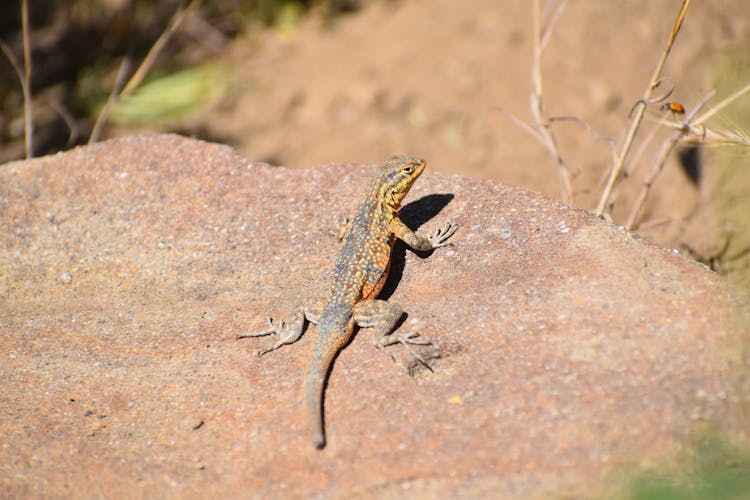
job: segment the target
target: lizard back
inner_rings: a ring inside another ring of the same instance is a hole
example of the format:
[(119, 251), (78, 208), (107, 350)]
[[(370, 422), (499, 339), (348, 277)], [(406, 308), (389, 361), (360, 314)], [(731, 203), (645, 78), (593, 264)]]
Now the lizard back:
[(334, 266), (330, 293), (319, 320), (317, 338), (308, 373), (306, 390), (311, 424), (314, 430), (313, 444), (320, 449), (325, 443), (322, 418), (322, 397), (324, 385), (336, 354), (350, 339), (354, 331), (353, 311), (356, 305), (365, 300), (374, 299), (383, 288), (389, 271), (391, 252), (395, 239), (392, 224), (397, 217), (401, 202), (426, 166), (424, 160), (409, 157), (397, 156), (387, 161), (371, 179), (366, 188), (354, 218), (345, 236)]

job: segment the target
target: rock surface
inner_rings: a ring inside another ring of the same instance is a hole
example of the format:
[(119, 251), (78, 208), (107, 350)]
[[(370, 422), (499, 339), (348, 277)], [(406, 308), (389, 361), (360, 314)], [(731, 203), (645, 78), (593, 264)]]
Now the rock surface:
[(408, 196), (402, 214), (405, 222), (426, 232), (451, 220), (460, 224), (454, 245), (424, 257), (397, 246), (386, 296), (401, 303), (409, 314), (402, 327), (417, 330), (436, 344), (423, 350), (435, 373), (422, 368), (399, 346), (389, 348), (397, 363), (371, 345), (368, 331), (362, 330), (336, 360), (325, 399), (329, 446), (321, 452), (312, 448), (302, 398), (302, 380), (315, 332), (314, 327), (297, 343), (258, 359), (253, 352), (268, 339), (235, 340), (236, 334), (264, 328), (267, 315), (282, 318), (303, 295), (313, 294), (336, 253), (336, 226), (351, 212), (373, 167), (346, 165), (296, 171), (250, 163), (226, 147), (169, 135), (122, 138), (52, 156), (0, 166), (0, 373), (5, 387), (0, 399), (0, 480), (6, 496), (41, 496), (298, 496), (495, 495), (522, 496), (591, 490), (621, 466), (673, 458), (694, 422), (728, 417), (733, 399), (726, 351), (731, 338), (730, 298), (721, 279), (696, 263), (544, 197), (488, 181), (426, 173)]

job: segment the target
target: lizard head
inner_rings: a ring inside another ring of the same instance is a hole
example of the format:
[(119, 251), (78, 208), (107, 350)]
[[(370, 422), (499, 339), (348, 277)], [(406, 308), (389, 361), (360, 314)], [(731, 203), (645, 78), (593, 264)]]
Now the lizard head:
[(426, 166), (425, 160), (406, 156), (395, 156), (385, 162), (382, 168), (382, 179), (384, 183), (385, 194), (385, 198), (388, 199), (390, 205), (397, 209), (411, 187), (421, 174)]

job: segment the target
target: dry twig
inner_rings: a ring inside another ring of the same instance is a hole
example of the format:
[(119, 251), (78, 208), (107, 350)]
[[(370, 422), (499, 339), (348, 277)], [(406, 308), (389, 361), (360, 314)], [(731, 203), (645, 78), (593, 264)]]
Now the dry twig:
[[(748, 84), (719, 102), (717, 105), (711, 107), (704, 113), (691, 122), (693, 125), (700, 126), (704, 124), (708, 119), (750, 91), (750, 82)], [(713, 94), (707, 97), (710, 98)]]
[(634, 229), (634, 225), (640, 215), (641, 210), (649, 193), (654, 181), (658, 175), (663, 169), (667, 159), (678, 143), (683, 134), (681, 130), (672, 133), (668, 139), (664, 142), (660, 151), (646, 176), (643, 182), (643, 186), (626, 222), (626, 228), (630, 230)]
[(24, 63), (24, 77), (22, 82), (24, 102), (24, 116), (25, 138), (26, 157), (29, 158), (33, 157), (33, 124), (31, 94), (31, 53), (29, 33), (28, 5), (27, 0), (22, 0), (21, 4), (22, 10), (22, 30)]
[(141, 63), (122, 90), (118, 92), (117, 89), (124, 78), (124, 71), (129, 63), (126, 57), (121, 64), (113, 90), (109, 97), (108, 101), (97, 118), (96, 122), (89, 139), (89, 144), (96, 142), (100, 134), (101, 128), (118, 102), (124, 97), (130, 94), (142, 82), (146, 75), (153, 65), (156, 59), (171, 37), (178, 29), (188, 13), (199, 3), (199, 0), (191, 0), (187, 7), (179, 8), (173, 15), (166, 29), (162, 33), (150, 49)]
[(564, 10), (568, 0), (562, 0), (545, 27), (542, 27), (540, 0), (534, 0), (533, 7), (533, 49), (531, 110), (534, 121), (535, 135), (546, 147), (556, 163), (562, 198), (565, 203), (573, 203), (573, 193), (568, 169), (557, 147), (556, 139), (550, 128), (551, 122), (545, 117), (543, 105), (543, 84), (541, 66), (541, 55), (549, 39), (553, 26)]
[(70, 113), (59, 101), (56, 97), (48, 101), (48, 105), (61, 117), (67, 126), (69, 132), (68, 139), (65, 146), (68, 147), (75, 143), (79, 135), (79, 128), (74, 117)]
[(620, 175), (627, 156), (632, 146), (636, 134), (644, 117), (646, 106), (650, 102), (653, 92), (661, 82), (661, 73), (667, 58), (670, 53), (683, 22), (690, 0), (683, 0), (681, 6), (664, 50), (651, 77), (650, 81), (643, 94), (634, 109), (635, 113), (632, 119), (631, 125), (619, 155), (611, 170), (609, 178), (600, 199), (595, 212), (598, 216), (602, 216), (607, 208), (613, 188)]
[(122, 95), (121, 90), (126, 75), (129, 70), (130, 64), (130, 59), (126, 56), (121, 63), (111, 92), (105, 105), (97, 117), (89, 138), (88, 144), (92, 144), (98, 141), (103, 125), (108, 120), (109, 116)]
[(709, 93), (687, 114), (682, 122), (670, 124), (676, 129), (663, 144), (661, 149), (645, 178), (640, 192), (628, 217), (626, 224), (628, 230), (635, 229), (641, 212), (649, 193), (656, 178), (663, 170), (670, 154), (682, 139), (698, 137), (701, 143), (712, 142), (718, 142), (724, 144), (740, 144), (750, 145), (744, 138), (729, 133), (716, 131), (706, 128), (704, 124), (707, 119), (713, 116), (719, 111), (750, 91), (750, 83), (724, 99), (718, 104), (710, 108), (700, 116), (694, 119), (695, 115), (700, 111), (708, 100), (715, 95), (713, 91)]
[(31, 158), (33, 155), (33, 123), (31, 93), (31, 61), (29, 31), (28, 10), (27, 0), (21, 0), (22, 36), (24, 63), (23, 70), (10, 49), (4, 42), (0, 41), (0, 48), (6, 56), (14, 69), (21, 85), (24, 104), (24, 129), (26, 158)]
[(0, 41), (0, 48), (11, 64), (19, 80), (22, 90), (24, 101), (24, 121), (26, 156), (29, 157), (32, 150), (31, 132), (33, 132), (33, 125), (28, 125), (32, 123), (30, 116), (31, 110), (30, 93), (30, 89), (26, 82), (24, 72), (9, 46), (2, 41)]

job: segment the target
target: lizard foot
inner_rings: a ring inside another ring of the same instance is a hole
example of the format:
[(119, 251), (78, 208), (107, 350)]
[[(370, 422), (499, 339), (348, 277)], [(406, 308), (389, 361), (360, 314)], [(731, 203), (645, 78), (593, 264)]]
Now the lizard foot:
[[(419, 338), (420, 334), (417, 332), (395, 332), (377, 341), (376, 343), (376, 347), (381, 350), (390, 345), (398, 343), (403, 345), (419, 363), (432, 372), (434, 371), (424, 358), (417, 353), (412, 347), (414, 345), (433, 345), (432, 342), (424, 338)], [(395, 358), (391, 353), (390, 355), (392, 360), (396, 362)]]
[(241, 334), (237, 335), (236, 339), (259, 337), (277, 334), (279, 337), (278, 341), (263, 349), (258, 350), (257, 354), (259, 357), (280, 347), (290, 342), (288, 337), (292, 337), (290, 329), (285, 328), (286, 324), (283, 320), (274, 324), (273, 319), (270, 317), (268, 318), (269, 328), (260, 332), (245, 334)]
[(429, 235), (428, 238), (431, 244), (433, 249), (453, 244), (446, 241), (456, 232), (458, 226), (454, 223), (449, 222), (442, 228), (438, 229)]

